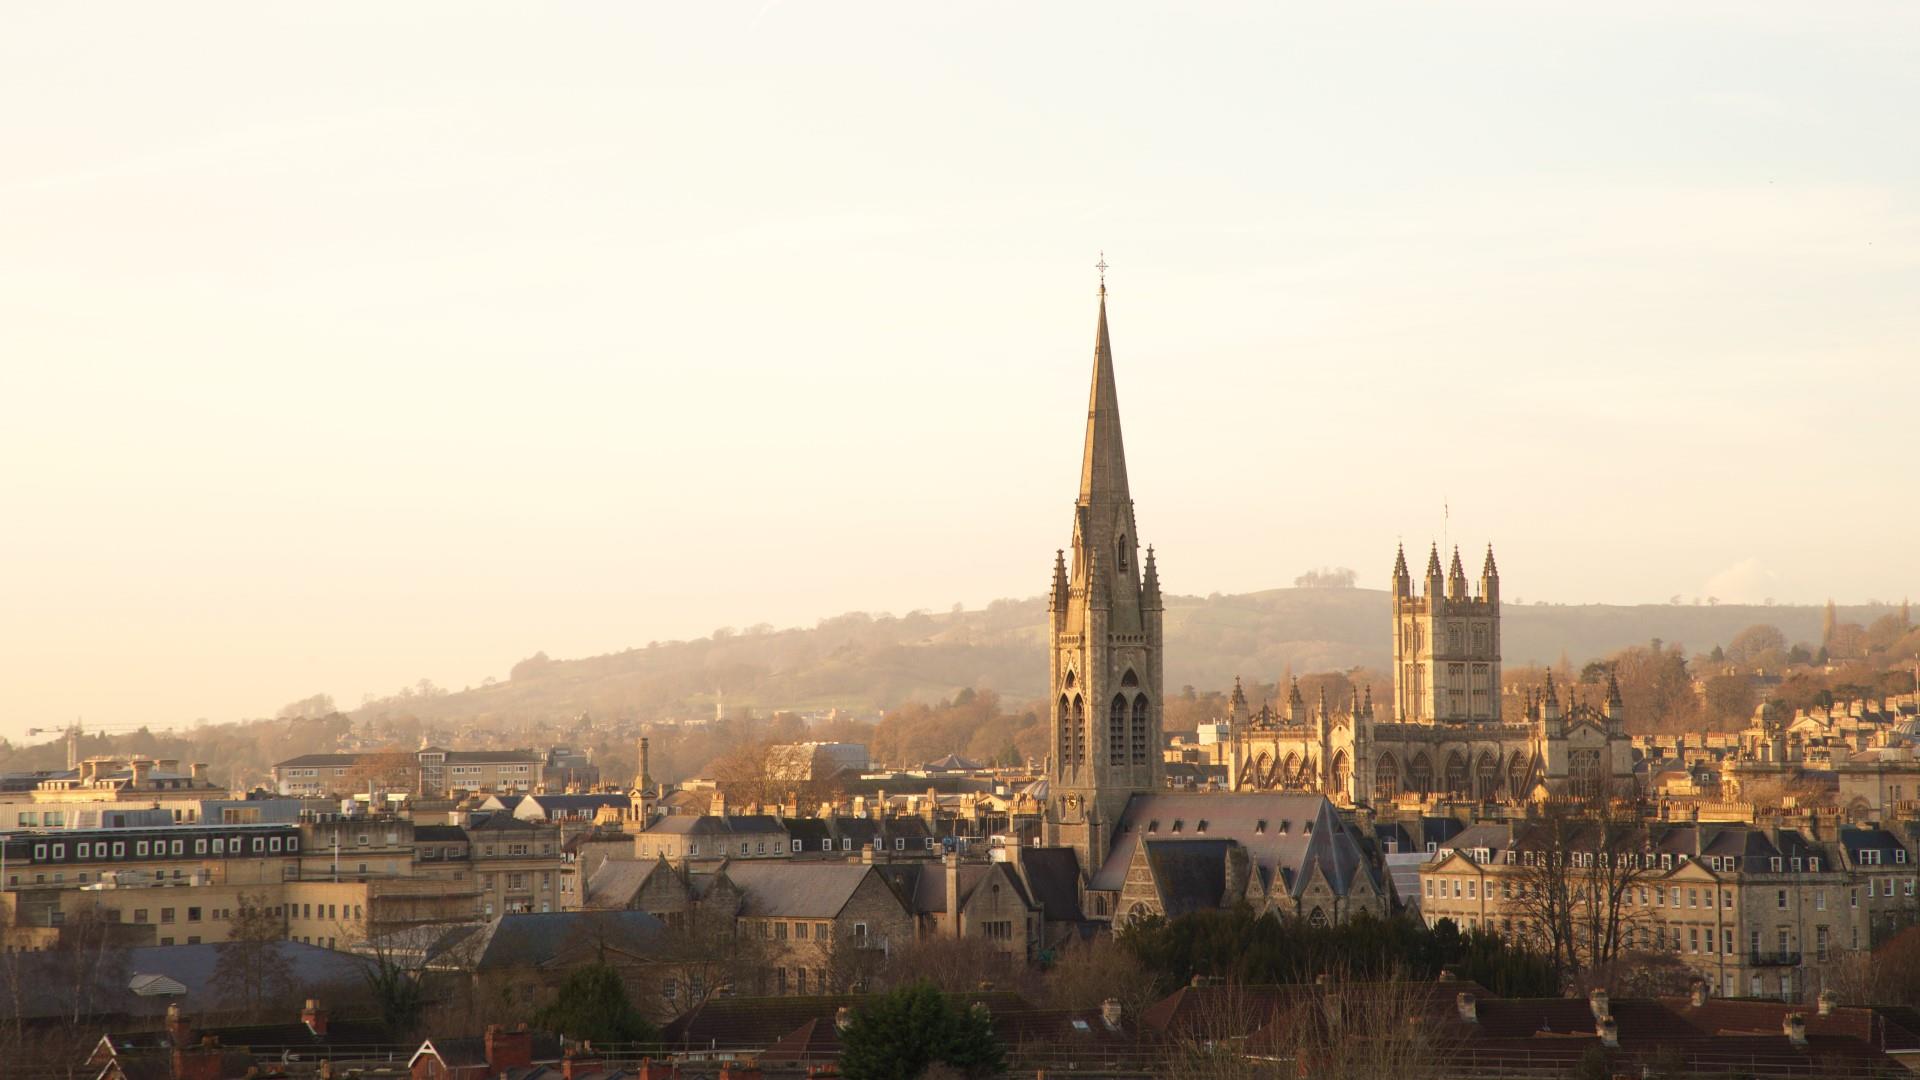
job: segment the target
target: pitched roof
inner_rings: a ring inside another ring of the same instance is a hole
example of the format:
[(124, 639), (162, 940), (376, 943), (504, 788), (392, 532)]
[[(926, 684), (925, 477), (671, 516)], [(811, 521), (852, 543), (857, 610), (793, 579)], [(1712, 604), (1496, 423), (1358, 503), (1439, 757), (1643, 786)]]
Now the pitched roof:
[(1345, 895), (1357, 875), (1365, 874), (1377, 885), (1381, 884), (1353, 829), (1342, 821), (1330, 801), (1320, 794), (1263, 792), (1238, 794), (1137, 794), (1131, 797), (1116, 827), (1112, 848), (1088, 887), (1096, 890), (1117, 891), (1124, 885), (1135, 848), (1146, 838), (1171, 838), (1175, 821), (1192, 830), (1178, 835), (1233, 840), (1245, 848), (1260, 882), (1270, 890), (1291, 892), (1304, 887), (1311, 869), (1318, 867), (1337, 894)]
[(1195, 838), (1173, 839), (1148, 838), (1144, 842), (1145, 857), (1164, 912), (1170, 918), (1197, 911), (1218, 909), (1226, 900), (1227, 859), (1234, 842), (1230, 838)]
[(587, 883), (584, 898), (587, 907), (600, 909), (625, 907), (631, 903), (648, 878), (661, 863), (657, 860), (607, 859), (596, 868)]
[(876, 871), (872, 865), (823, 862), (745, 862), (728, 865), (726, 875), (745, 895), (740, 915), (827, 919), (837, 917), (856, 891)]
[(1085, 920), (1080, 905), (1078, 858), (1076, 850), (1068, 847), (1021, 847), (1016, 850), (1030, 888), (1043, 910), (1045, 920), (1051, 922), (1079, 922)]
[(275, 763), (274, 768), (305, 767), (351, 767), (358, 764), (362, 755), (350, 753), (312, 753), (298, 756)]

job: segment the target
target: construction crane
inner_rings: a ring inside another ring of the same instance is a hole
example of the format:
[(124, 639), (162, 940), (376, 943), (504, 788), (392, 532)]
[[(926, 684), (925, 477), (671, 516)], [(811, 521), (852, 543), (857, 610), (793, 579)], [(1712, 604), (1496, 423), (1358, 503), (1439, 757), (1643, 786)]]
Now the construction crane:
[[(83, 731), (83, 722), (77, 718), (72, 724), (61, 728), (47, 727), (29, 728), (26, 733), (29, 737), (45, 734), (61, 734), (65, 737), (67, 752), (67, 770), (73, 770), (79, 767), (79, 741)], [(146, 729), (149, 725), (133, 723), (116, 723), (118, 724), (91, 725), (84, 729), (96, 734), (125, 733)]]

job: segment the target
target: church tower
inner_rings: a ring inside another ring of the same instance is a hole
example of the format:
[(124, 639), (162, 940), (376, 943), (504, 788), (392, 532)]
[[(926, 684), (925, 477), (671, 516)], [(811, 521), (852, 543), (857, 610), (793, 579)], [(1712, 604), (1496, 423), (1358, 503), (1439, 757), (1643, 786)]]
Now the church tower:
[(1394, 650), (1395, 719), (1401, 722), (1432, 723), (1501, 722), (1501, 664), (1499, 579), (1492, 548), (1488, 546), (1477, 594), (1471, 593), (1458, 549), (1453, 550), (1450, 568), (1443, 571), (1437, 545), (1431, 549), (1424, 576), (1424, 592), (1415, 594), (1403, 548), (1397, 555), (1392, 574), (1395, 627)]
[(1079, 493), (1075, 503), (1071, 553), (1057, 552), (1049, 598), (1051, 731), (1048, 773), (1050, 792), (1045, 828), (1046, 842), (1077, 849), (1083, 872), (1092, 875), (1105, 860), (1114, 826), (1133, 793), (1157, 791), (1162, 785), (1162, 602), (1152, 548), (1142, 562), (1126, 471), (1103, 280), (1101, 285), (1092, 381)]

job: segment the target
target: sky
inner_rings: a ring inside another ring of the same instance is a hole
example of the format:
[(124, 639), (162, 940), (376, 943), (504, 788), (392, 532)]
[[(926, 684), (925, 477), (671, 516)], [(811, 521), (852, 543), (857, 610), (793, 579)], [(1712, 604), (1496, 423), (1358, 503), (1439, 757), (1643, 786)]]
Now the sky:
[(1919, 591), (1915, 343), (1920, 341), (1920, 9), (1906, 3), (951, 3), (63, 4), (16, 7), (0, 52), (0, 736), (67, 722), (176, 724), (259, 715), (318, 691), (349, 705), (424, 678), (457, 690), (533, 654), (585, 656), (756, 623), (805, 626), (846, 610), (903, 612), (1040, 594), (1070, 533), (1102, 251), (1137, 521), (1173, 594), (1272, 589), (1313, 566), (1349, 566), (1383, 586), (1397, 541), (1496, 545), (1509, 599), (1629, 603), (1683, 597), (1849, 603)]

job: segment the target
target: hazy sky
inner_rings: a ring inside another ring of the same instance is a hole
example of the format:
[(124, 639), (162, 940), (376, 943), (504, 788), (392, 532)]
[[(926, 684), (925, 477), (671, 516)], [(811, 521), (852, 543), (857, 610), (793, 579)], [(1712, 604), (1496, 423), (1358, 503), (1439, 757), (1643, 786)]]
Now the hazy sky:
[(1397, 538), (1425, 547), (1449, 502), (1455, 541), (1497, 544), (1509, 598), (1630, 602), (1685, 595), (1854, 601), (1920, 591), (1920, 394), (1920, 10), (1908, 3), (1271, 4), (623, 3), (15, 4), (0, 50), (0, 734), (44, 723), (233, 719), (324, 689), (347, 704), (425, 676), (458, 689), (532, 654), (585, 655), (737, 625), (1038, 595), (1069, 532), (1094, 322), (1094, 259), (1107, 252), (1118, 376), (1138, 519), (1172, 593), (1260, 590), (1327, 563), (1384, 584)]

